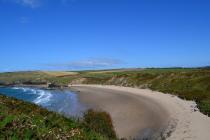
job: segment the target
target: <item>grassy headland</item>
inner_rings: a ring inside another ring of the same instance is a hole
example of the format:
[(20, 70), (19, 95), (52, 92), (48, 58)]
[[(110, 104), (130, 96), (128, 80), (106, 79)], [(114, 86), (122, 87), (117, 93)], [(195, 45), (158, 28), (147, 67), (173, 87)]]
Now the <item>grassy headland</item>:
[(210, 115), (210, 70), (207, 66), (207, 68), (180, 68), (146, 69), (124, 69), (118, 70), (92, 71), (88, 71), (74, 72), (73, 75), (70, 71), (69, 75), (63, 74), (51, 74), (44, 72), (40, 71), (34, 72), (27, 72), (5, 73), (0, 73), (0, 84), (4, 85), (17, 84), (41, 84), (49, 82), (64, 86), (66, 86), (71, 83), (72, 84), (104, 84), (125, 86), (134, 87), (145, 88), (149, 88), (153, 90), (159, 91), (176, 95), (184, 99), (191, 100), (195, 100), (198, 105), (199, 109), (205, 114)]
[(124, 86), (144, 88), (147, 88), (165, 93), (168, 93), (176, 95), (183, 99), (196, 101), (201, 112), (210, 115), (210, 69), (182, 69), (178, 68), (180, 69), (148, 69), (137, 71), (116, 72), (110, 73), (105, 73), (95, 74), (87, 73), (82, 76), (86, 79), (82, 83), (91, 84), (107, 84)]
[[(80, 120), (70, 119), (72, 118), (66, 118), (56, 113), (48, 111), (36, 105), (11, 98), (1, 95), (0, 96), (0, 139), (14, 139), (12, 140), (21, 139), (52, 139), (65, 140), (69, 139), (74, 140), (105, 140), (116, 139), (116, 135), (114, 130), (112, 124), (110, 117), (107, 113), (103, 112), (95, 112), (90, 110), (85, 114), (84, 119)], [(89, 123), (95, 121), (98, 123)], [(94, 120), (91, 119), (94, 118)]]

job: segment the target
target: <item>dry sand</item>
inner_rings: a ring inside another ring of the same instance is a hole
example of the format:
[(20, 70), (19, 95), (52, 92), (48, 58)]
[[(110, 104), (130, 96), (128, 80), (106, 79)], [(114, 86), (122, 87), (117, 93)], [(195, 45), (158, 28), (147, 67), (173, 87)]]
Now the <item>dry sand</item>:
[(114, 125), (117, 133), (119, 137), (123, 137), (127, 138), (130, 137), (139, 139), (143, 137), (155, 136), (155, 137), (159, 136), (161, 132), (167, 128), (163, 135), (169, 135), (168, 140), (210, 140), (210, 118), (197, 111), (195, 102), (191, 101), (186, 101), (179, 98), (171, 95), (153, 91), (146, 89), (141, 89), (125, 87), (98, 85), (70, 85), (75, 90), (79, 90), (78, 94), (81, 101), (94, 108), (103, 110), (109, 112), (113, 120)]

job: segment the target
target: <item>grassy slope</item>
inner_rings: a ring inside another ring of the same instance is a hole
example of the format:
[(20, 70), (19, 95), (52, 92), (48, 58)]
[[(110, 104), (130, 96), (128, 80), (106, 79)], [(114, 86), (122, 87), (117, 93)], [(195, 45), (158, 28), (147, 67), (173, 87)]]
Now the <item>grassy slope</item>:
[(47, 82), (51, 82), (62, 85), (66, 85), (67, 84), (74, 79), (77, 75), (77, 73), (72, 74), (70, 71), (70, 73), (66, 72), (53, 72), (35, 71), (30, 71), (26, 72), (19, 72), (9, 73), (11, 72), (5, 73), (0, 73), (0, 84), (8, 84), (6, 85), (13, 84), (22, 84), (20, 83), (27, 84), (46, 84)]
[[(109, 115), (103, 112), (98, 112), (100, 113), (95, 112), (92, 116), (88, 114), (94, 111), (89, 111), (83, 121), (78, 121), (68, 118), (66, 118), (56, 113), (50, 112), (35, 105), (11, 98), (0, 95), (0, 139), (55, 139), (59, 139), (66, 140), (64, 139), (87, 140), (102, 140), (115, 139), (116, 136), (110, 119)], [(91, 124), (85, 120), (93, 118), (99, 123), (97, 125)], [(102, 131), (103, 126), (106, 129)]]
[(113, 73), (93, 74), (88, 73), (83, 76), (87, 78), (86, 82), (84, 83), (91, 84), (98, 84), (96, 83), (105, 84), (109, 84), (126, 86), (146, 88), (150, 88), (150, 89), (167, 93), (175, 94), (184, 99), (190, 100), (194, 100), (197, 102), (198, 106), (203, 113), (205, 114), (209, 114), (210, 116), (210, 69), (147, 69), (140, 71), (118, 72)]
[[(53, 82), (59, 84), (67, 84), (77, 79), (77, 81), (88, 84), (107, 84), (127, 86), (135, 87), (148, 88), (166, 93), (169, 93), (177, 95), (182, 98), (190, 100), (195, 100), (199, 107), (202, 112), (210, 115), (210, 69), (206, 68), (207, 69), (189, 69), (175, 68), (173, 69), (134, 69), (128, 70), (130, 69), (121, 70), (115, 71), (117, 70), (105, 71), (88, 71), (78, 72), (78, 74), (71, 75), (65, 76), (59, 76), (47, 75), (46, 73), (40, 72), (13, 73), (4, 73), (0, 74), (0, 83), (17, 83), (17, 81), (31, 81), (35, 82), (48, 81)], [(80, 81), (78, 79), (84, 79)]]

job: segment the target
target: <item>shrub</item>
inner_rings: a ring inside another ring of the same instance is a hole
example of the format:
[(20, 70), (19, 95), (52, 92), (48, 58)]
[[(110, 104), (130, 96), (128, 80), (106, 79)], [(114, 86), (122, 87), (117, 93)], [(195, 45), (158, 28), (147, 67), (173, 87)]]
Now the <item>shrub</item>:
[(92, 110), (88, 110), (84, 115), (84, 119), (83, 122), (85, 126), (91, 130), (95, 130), (94, 131), (103, 135), (109, 138), (110, 139), (116, 139), (116, 135), (112, 122), (110, 115), (105, 112), (97, 112), (91, 109)]
[(209, 115), (210, 113), (210, 100), (202, 100), (198, 105), (199, 108), (201, 112), (203, 112), (205, 114)]

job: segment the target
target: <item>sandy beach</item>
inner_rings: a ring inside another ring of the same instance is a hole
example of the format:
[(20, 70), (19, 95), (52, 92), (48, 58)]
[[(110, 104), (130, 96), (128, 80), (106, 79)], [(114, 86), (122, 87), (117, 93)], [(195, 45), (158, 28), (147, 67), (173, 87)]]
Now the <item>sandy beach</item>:
[(123, 87), (103, 85), (71, 85), (70, 88), (77, 91), (80, 101), (95, 109), (106, 111), (111, 115), (117, 134), (121, 139), (122, 137), (129, 138), (135, 138), (139, 139), (144, 138), (151, 138), (163, 136), (167, 136), (167, 140), (205, 140), (210, 139), (210, 118), (204, 115), (197, 110), (195, 102), (191, 101), (186, 101), (179, 98), (171, 95), (153, 91), (146, 89), (140, 89), (127, 87)]

